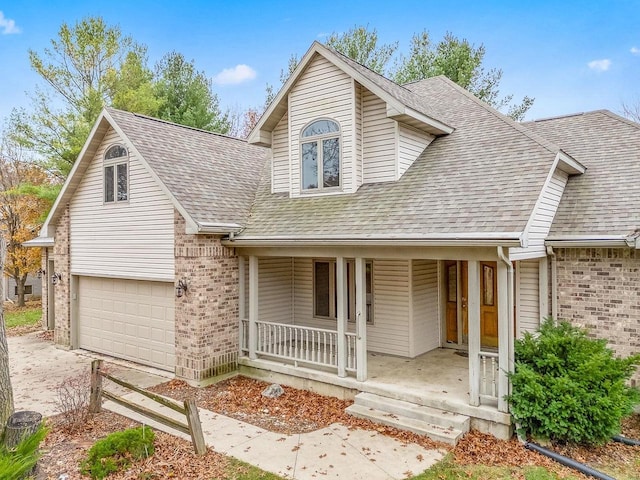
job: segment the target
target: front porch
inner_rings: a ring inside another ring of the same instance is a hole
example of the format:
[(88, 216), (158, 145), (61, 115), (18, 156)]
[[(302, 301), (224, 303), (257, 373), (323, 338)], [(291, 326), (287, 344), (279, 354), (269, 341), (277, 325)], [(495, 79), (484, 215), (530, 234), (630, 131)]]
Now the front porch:
[[(325, 391), (333, 387), (352, 393), (364, 392), (466, 415), (477, 421), (509, 427), (508, 407), (503, 397), (508, 393), (508, 372), (512, 366), (513, 324), (513, 272), (497, 251), (487, 249), (481, 252), (467, 250), (463, 271), (458, 260), (457, 278), (452, 278), (450, 252), (439, 252), (440, 257), (428, 258), (386, 259), (373, 256), (330, 256), (326, 253), (292, 257), (250, 255), (240, 261), (240, 366), (250, 375), (290, 384), (285, 375), (298, 385)], [(487, 331), (481, 324), (492, 311), (495, 319), (495, 344), (486, 344)], [(448, 337), (448, 318), (458, 321), (459, 342), (451, 342)], [(450, 296), (465, 309), (450, 315)], [(486, 264), (494, 269), (485, 276)], [(495, 427), (485, 426), (482, 430), (491, 431)]]

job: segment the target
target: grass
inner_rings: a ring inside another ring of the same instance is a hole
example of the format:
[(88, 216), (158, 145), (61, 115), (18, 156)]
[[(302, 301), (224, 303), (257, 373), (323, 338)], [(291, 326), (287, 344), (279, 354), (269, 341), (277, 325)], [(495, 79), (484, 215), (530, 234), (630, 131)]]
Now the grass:
[(37, 306), (30, 306), (18, 309), (5, 310), (5, 325), (8, 329), (16, 327), (27, 326), (32, 326), (37, 324), (41, 321), (42, 309)]
[[(480, 465), (459, 465), (455, 463), (452, 455), (447, 455), (444, 459), (433, 466), (421, 474), (412, 478), (411, 480), (485, 480), (520, 479), (524, 477), (527, 480), (558, 480), (560, 477), (543, 467), (491, 467)], [(576, 477), (568, 477), (570, 479)]]
[(234, 458), (230, 458), (230, 462), (227, 471), (227, 480), (282, 480), (282, 477), (276, 475), (258, 468)]

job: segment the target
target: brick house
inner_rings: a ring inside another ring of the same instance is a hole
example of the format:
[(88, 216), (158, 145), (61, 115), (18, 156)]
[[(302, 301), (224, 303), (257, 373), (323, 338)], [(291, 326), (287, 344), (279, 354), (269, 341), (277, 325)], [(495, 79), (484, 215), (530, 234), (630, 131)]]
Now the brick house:
[(407, 402), (449, 412), (454, 424), (447, 424), (435, 413), (425, 421), (435, 437), (451, 441), (471, 426), (505, 437), (510, 432), (509, 410), (503, 398), (509, 387), (506, 372), (513, 368), (513, 339), (538, 327), (541, 318), (551, 313), (588, 327), (624, 355), (637, 352), (640, 317), (640, 261), (638, 233), (640, 198), (640, 142), (637, 125), (604, 110), (519, 125), (442, 76), (402, 86), (315, 42), (246, 141), (112, 109), (102, 111), (38, 238), (30, 244), (44, 247), (43, 321), (54, 330), (57, 345), (95, 351), (168, 370), (195, 384), (239, 370), (246, 374), (345, 395), (357, 393), (354, 414), (384, 409), (384, 403)]

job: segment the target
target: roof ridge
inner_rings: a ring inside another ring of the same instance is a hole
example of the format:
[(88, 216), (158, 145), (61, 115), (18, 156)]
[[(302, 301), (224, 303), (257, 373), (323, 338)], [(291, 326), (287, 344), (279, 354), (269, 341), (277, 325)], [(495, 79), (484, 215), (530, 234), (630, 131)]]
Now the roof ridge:
[(640, 124), (634, 121), (615, 113), (607, 109), (598, 109), (594, 110), (588, 111), (548, 117), (532, 120), (527, 122), (523, 122), (523, 124), (534, 123), (540, 123), (548, 121), (552, 121), (574, 117), (585, 116), (596, 114), (602, 114), (608, 116), (613, 119), (619, 121), (628, 125), (635, 128), (640, 129)]
[(469, 91), (456, 83), (444, 75), (440, 75), (436, 77), (433, 77), (443, 82), (463, 94), (470, 99), (507, 125), (523, 134), (527, 137), (552, 153), (556, 154), (562, 150), (558, 145), (528, 129), (518, 122), (503, 114), (485, 102), (481, 100)]
[(174, 122), (143, 114), (128, 111), (119, 109), (112, 107), (104, 107), (108, 111), (113, 111), (134, 116), (135, 117), (177, 127), (207, 134), (209, 134), (225, 138), (232, 140), (236, 140), (248, 144), (247, 140), (218, 132), (203, 129), (186, 125), (181, 124)]

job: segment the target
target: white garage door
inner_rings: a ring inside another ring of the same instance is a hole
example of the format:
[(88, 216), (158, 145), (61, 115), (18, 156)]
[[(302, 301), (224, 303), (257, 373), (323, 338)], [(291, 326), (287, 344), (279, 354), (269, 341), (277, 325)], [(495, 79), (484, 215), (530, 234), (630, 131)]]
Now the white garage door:
[(175, 363), (175, 341), (174, 288), (171, 283), (89, 277), (79, 277), (78, 328), (80, 348), (113, 356), (172, 371)]

